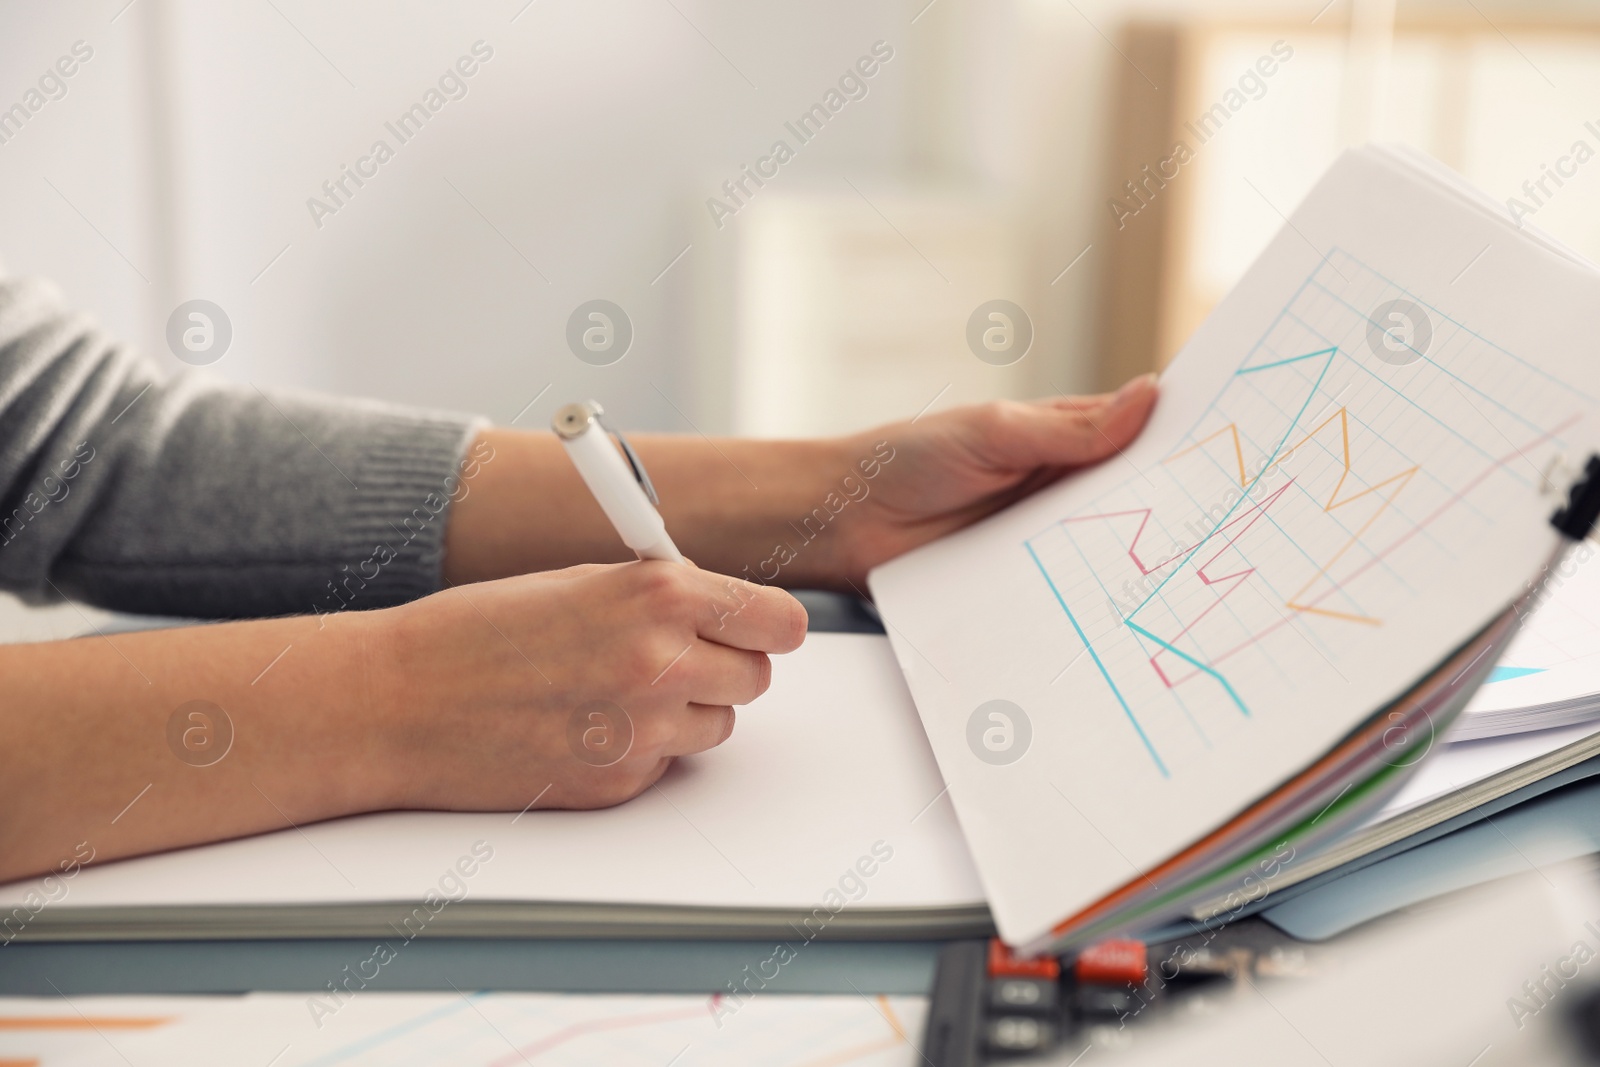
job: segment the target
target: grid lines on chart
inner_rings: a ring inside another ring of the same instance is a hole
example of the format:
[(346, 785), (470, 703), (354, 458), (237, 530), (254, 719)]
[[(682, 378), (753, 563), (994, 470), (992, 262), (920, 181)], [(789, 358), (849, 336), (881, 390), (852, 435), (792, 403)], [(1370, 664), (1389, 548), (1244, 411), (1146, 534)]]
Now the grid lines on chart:
[[(1050, 598), (1066, 613), (1065, 641), (1083, 645), (1157, 773), (1166, 777), (1264, 710), (1291, 707), (1295, 691), (1337, 681), (1359, 667), (1359, 652), (1403, 606), (1451, 574), (1455, 546), (1493, 527), (1505, 498), (1525, 501), (1566, 443), (1562, 435), (1594, 407), (1594, 401), (1441, 312), (1337, 248), (1301, 284), (1185, 435), (1158, 462), (1027, 540), (1024, 547)], [(1400, 334), (1373, 316), (1394, 299), (1423, 307), (1431, 338)]]

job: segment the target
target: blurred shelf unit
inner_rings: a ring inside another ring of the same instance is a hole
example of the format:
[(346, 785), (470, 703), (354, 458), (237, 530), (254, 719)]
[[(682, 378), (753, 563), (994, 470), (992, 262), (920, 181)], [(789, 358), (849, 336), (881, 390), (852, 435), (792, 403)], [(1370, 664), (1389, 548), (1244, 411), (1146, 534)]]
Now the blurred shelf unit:
[(1100, 383), (1111, 386), (1138, 372), (1164, 366), (1275, 233), (1318, 177), (1344, 147), (1368, 141), (1405, 142), (1445, 162), (1500, 200), (1515, 197), (1530, 209), (1525, 218), (1592, 258), (1600, 259), (1600, 161), (1600, 58), (1600, 17), (1573, 19), (1400, 18), (1392, 32), (1342, 23), (1333, 16), (1348, 3), (1314, 24), (1255, 22), (1135, 22), (1125, 27), (1118, 45), (1128, 61), (1115, 64), (1102, 232), (1109, 251), (1101, 325)]
[(697, 390), (707, 431), (781, 438), (847, 432), (939, 407), (1025, 393), (1029, 359), (1005, 368), (977, 360), (965, 343), (967, 320), (979, 304), (999, 297), (1027, 306), (1017, 231), (1006, 206), (967, 193), (910, 192), (858, 183), (860, 194), (840, 182), (840, 192), (765, 191), (716, 231), (707, 230), (695, 243), (706, 250), (696, 281)]

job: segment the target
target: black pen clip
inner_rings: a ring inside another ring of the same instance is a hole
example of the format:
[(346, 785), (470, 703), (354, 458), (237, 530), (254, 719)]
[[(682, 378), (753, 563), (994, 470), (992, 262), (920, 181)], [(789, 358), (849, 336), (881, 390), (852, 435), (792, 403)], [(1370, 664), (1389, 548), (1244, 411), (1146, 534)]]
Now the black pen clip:
[(597, 413), (595, 417), (598, 424), (618, 442), (637, 481), (644, 491), (652, 505), (659, 507), (660, 503), (658, 495), (642, 462), (621, 431), (609, 424), (603, 415)]

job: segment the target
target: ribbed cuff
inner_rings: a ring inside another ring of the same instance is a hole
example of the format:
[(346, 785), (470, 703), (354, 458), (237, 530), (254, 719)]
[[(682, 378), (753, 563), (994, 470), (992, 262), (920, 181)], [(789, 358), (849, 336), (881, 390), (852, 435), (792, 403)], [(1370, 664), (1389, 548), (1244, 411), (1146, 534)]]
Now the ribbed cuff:
[(406, 602), (439, 590), (443, 585), (444, 538), (452, 503), (471, 491), (472, 482), (484, 465), (483, 458), (468, 453), (487, 421), (418, 414), (387, 413), (363, 426), (358, 470), (351, 475), (358, 489), (329, 542), (342, 546), (340, 555), (349, 561), (337, 567), (330, 594), (336, 598), (360, 584), (360, 595), (351, 601), (351, 607), (374, 608)]

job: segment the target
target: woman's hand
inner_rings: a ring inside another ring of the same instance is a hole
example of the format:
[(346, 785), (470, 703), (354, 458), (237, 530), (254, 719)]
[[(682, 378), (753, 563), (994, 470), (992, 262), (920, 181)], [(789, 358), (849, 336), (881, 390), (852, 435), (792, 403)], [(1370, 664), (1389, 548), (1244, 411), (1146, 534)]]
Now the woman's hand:
[(679, 564), (634, 562), (526, 576), (445, 591), (398, 608), (214, 625), (29, 645), (0, 645), (0, 676), (7, 686), (0, 717), (0, 882), (110, 859), (296, 826), (345, 815), (398, 808), (521, 811), (531, 806), (585, 808), (618, 803), (648, 788), (677, 756), (705, 750), (728, 738), (735, 706), (756, 698), (769, 684), (769, 654), (792, 651), (805, 636), (806, 612), (790, 595)]
[[(706, 569), (793, 588), (862, 589), (869, 568), (989, 514), (1073, 469), (1109, 458), (1136, 437), (1156, 399), (1154, 376), (1143, 376), (1109, 395), (998, 402), (953, 409), (847, 437), (803, 440), (710, 439), (699, 435), (629, 435), (660, 494), (662, 515), (679, 548)], [(472, 450), (490, 457), (451, 509), (444, 558), (446, 579), (456, 585), (591, 562), (626, 559), (630, 556), (551, 433), (488, 429)], [(877, 461), (872, 478), (864, 481), (861, 464)]]
[(876, 442), (887, 442), (894, 458), (880, 465), (860, 506), (839, 527), (836, 541), (826, 548), (833, 586), (864, 588), (866, 572), (872, 567), (992, 513), (1054, 481), (1075, 468), (1099, 462), (1117, 453), (1139, 434), (1158, 396), (1154, 374), (1132, 379), (1115, 393), (1088, 397), (1063, 397), (1027, 402), (1004, 401), (954, 409), (906, 423), (888, 425), (851, 438), (845, 454), (871, 456)]
[(704, 751), (725, 741), (734, 728), (734, 705), (748, 704), (768, 688), (771, 654), (793, 651), (805, 637), (805, 609), (788, 593), (682, 565), (655, 561), (588, 565), (452, 589), (385, 613), (373, 696), (378, 708), (393, 710), (382, 721), (396, 783), (394, 807), (518, 811), (536, 800), (538, 808), (594, 808), (623, 802), (654, 784), (676, 757)]

